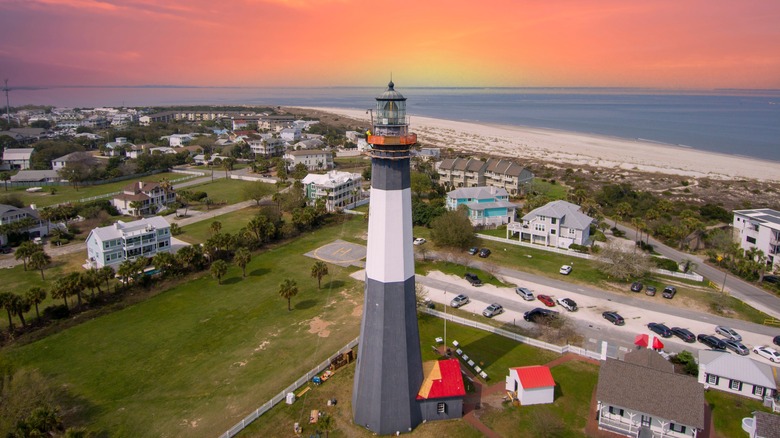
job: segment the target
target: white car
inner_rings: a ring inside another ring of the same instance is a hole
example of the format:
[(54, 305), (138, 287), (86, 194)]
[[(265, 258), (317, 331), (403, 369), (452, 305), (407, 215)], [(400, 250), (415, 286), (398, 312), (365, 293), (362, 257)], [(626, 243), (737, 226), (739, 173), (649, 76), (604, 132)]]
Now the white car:
[(576, 302), (569, 298), (560, 298), (556, 300), (557, 303), (564, 308), (569, 311), (572, 312), (576, 311), (578, 308)]
[(774, 349), (770, 347), (766, 346), (758, 346), (753, 348), (753, 352), (765, 358), (766, 358), (775, 363), (780, 362), (780, 354)]
[(560, 274), (567, 275), (569, 275), (572, 271), (572, 266), (568, 265), (564, 265), (559, 269)]
[(413, 242), (414, 245), (421, 245), (425, 243), (426, 243), (427, 240), (423, 238), (415, 238)]

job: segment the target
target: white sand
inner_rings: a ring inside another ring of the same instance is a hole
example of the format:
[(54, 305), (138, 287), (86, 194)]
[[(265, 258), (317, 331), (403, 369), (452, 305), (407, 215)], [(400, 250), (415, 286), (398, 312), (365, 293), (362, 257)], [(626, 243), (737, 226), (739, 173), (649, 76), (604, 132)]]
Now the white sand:
[[(632, 140), (546, 129), (452, 121), (425, 117), (411, 116), (411, 130), (418, 134), (418, 142), (426, 145), (482, 153), (497, 157), (502, 156), (520, 159), (535, 159), (566, 167), (589, 166), (605, 168), (645, 171), (692, 177), (708, 177), (718, 179), (741, 179), (780, 180), (780, 163), (734, 156), (639, 140)], [(369, 120), (364, 110), (356, 110), (332, 108), (311, 108), (359, 120)]]

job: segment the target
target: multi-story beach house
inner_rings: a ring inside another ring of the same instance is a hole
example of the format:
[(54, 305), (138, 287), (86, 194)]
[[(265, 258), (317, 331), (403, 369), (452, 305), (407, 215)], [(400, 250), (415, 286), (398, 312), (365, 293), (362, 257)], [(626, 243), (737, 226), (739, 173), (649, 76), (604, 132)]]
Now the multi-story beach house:
[(331, 152), (320, 150), (300, 150), (298, 151), (289, 151), (284, 154), (283, 158), (288, 162), (290, 167), (294, 167), (299, 163), (303, 163), (308, 170), (325, 170), (333, 168), (333, 157)]
[(362, 179), (361, 175), (354, 173), (335, 171), (331, 171), (325, 174), (309, 174), (302, 181), (307, 202), (311, 205), (315, 205), (318, 199), (324, 199), (327, 211), (332, 212), (350, 206), (358, 201), (362, 198), (362, 191), (361, 187)]
[(507, 226), (507, 240), (515, 236), (520, 240), (543, 245), (569, 249), (570, 244), (585, 245), (590, 244), (590, 226), (594, 219), (580, 212), (580, 206), (559, 199), (533, 210), (524, 216), (521, 221), (512, 223)]
[(4, 163), (8, 165), (10, 169), (19, 169), (24, 170), (30, 168), (30, 164), (31, 156), (34, 151), (34, 148), (4, 148), (2, 159)]
[(151, 214), (155, 214), (165, 209), (170, 204), (176, 201), (176, 194), (172, 187), (166, 190), (159, 183), (138, 181), (125, 186), (120, 194), (114, 196), (112, 203), (122, 214), (135, 216)]
[(508, 201), (509, 196), (506, 190), (502, 188), (490, 187), (464, 187), (448, 192), (447, 197), (446, 206), (448, 210), (455, 210), (463, 205), (467, 210), (468, 216), (472, 224), (476, 226), (497, 225), (505, 224), (513, 222), (515, 218), (517, 206)]
[(772, 397), (777, 393), (777, 389), (772, 366), (755, 361), (747, 357), (723, 353), (718, 351), (706, 350), (699, 350), (699, 368), (698, 381), (707, 388), (728, 392), (759, 400)]
[(164, 218), (156, 216), (126, 223), (121, 220), (110, 226), (96, 228), (91, 231), (87, 239), (87, 266), (91, 268), (101, 268), (105, 266), (110, 266), (114, 268), (126, 260), (133, 260), (139, 257), (152, 257), (159, 252), (171, 252), (171, 239), (170, 226)]
[(665, 437), (674, 438), (697, 437), (704, 428), (705, 408), (704, 387), (695, 378), (675, 373), (672, 365), (655, 351), (644, 349), (625, 354), (625, 361), (609, 358), (601, 364), (596, 391), (598, 427), (602, 430), (633, 438), (642, 437)]
[(285, 148), (285, 141), (280, 138), (275, 138), (268, 134), (266, 138), (254, 139), (249, 141), (248, 144), (255, 157), (274, 157), (283, 155)]
[(494, 158), (491, 158), (487, 160), (484, 172), (485, 185), (504, 188), (510, 195), (515, 196), (521, 195), (527, 192), (534, 178), (534, 174), (529, 170), (511, 160)]
[(763, 252), (769, 272), (780, 267), (780, 257), (777, 256), (780, 251), (780, 212), (772, 209), (751, 209), (749, 210), (737, 210), (733, 211), (734, 217), (732, 225), (734, 230), (738, 233), (738, 239), (740, 246), (743, 250), (748, 251), (754, 248)]
[(473, 158), (455, 158), (453, 159), (446, 159), (437, 164), (437, 171), (440, 176), (440, 183), (447, 188), (474, 187), (485, 185), (484, 170), (487, 164), (480, 160)]
[(283, 128), (279, 133), (280, 138), (289, 143), (298, 142), (301, 138), (301, 130), (296, 128)]
[[(18, 208), (10, 205), (0, 204), (0, 245), (6, 245), (8, 242), (8, 233), (17, 232), (21, 233), (28, 232), (30, 238), (41, 237), (48, 235), (51, 227), (50, 223), (41, 219), (37, 210), (32, 207)], [(19, 228), (15, 229), (14, 224), (18, 224)]]

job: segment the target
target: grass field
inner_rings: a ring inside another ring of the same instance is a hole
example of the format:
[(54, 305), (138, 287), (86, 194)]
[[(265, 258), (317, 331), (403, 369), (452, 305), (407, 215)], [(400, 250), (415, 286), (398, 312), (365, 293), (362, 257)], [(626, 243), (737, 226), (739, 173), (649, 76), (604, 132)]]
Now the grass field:
[(752, 412), (757, 411), (772, 412), (769, 408), (764, 407), (760, 401), (716, 390), (705, 391), (705, 399), (711, 408), (712, 416), (716, 431), (719, 437), (742, 437), (746, 435), (741, 426), (741, 422), (743, 418), (753, 416)]
[(222, 224), (222, 232), (234, 234), (247, 225), (250, 219), (256, 215), (259, 210), (253, 206), (219, 216), (215, 216), (213, 219), (205, 220), (188, 225), (182, 228), (183, 233), (175, 237), (192, 244), (203, 243), (210, 237), (210, 233), (209, 228), (213, 222), (218, 221)]
[[(189, 282), (122, 310), (84, 323), (25, 346), (4, 349), (2, 356), (16, 367), (36, 368), (67, 389), (79, 406), (68, 414), (77, 416), (76, 423), (86, 425), (93, 431), (106, 432), (112, 436), (216, 436), (358, 334), (359, 317), (355, 313), (362, 295), (362, 285), (348, 277), (350, 270), (330, 265), (331, 275), (323, 279), (323, 290), (317, 290), (316, 281), (308, 276), (313, 261), (301, 254), (352, 232), (360, 221), (353, 220), (314, 233), (309, 233), (283, 247), (275, 248), (255, 256), (247, 269), (248, 276), (242, 279), (239, 268), (231, 267), (221, 286), (206, 273)], [(292, 300), (293, 312), (287, 312), (287, 302), (278, 296), (278, 285), (285, 277), (297, 280), (300, 293)]]
[[(244, 188), (251, 184), (257, 183), (240, 180), (231, 180), (222, 178), (211, 182), (188, 187), (185, 189), (193, 192), (200, 191), (206, 192), (211, 200), (217, 205), (225, 205), (234, 204), (246, 200), (244, 194)], [(270, 195), (276, 192), (276, 187), (271, 184), (263, 184), (263, 187), (267, 187), (267, 194)], [(205, 205), (194, 204), (195, 208), (201, 210), (205, 210)]]
[[(35, 193), (26, 192), (26, 188), (17, 188), (7, 191), (9, 192), (1, 191), (0, 195), (7, 193), (12, 193), (16, 195), (27, 205), (34, 204), (39, 207), (43, 207), (66, 202), (75, 202), (81, 199), (119, 191), (125, 186), (137, 180), (135, 178), (107, 184), (78, 187), (78, 191), (71, 186), (44, 186), (43, 191)], [(161, 173), (140, 178), (138, 180), (158, 182), (163, 179), (173, 180), (186, 177), (186, 175), (169, 172), (170, 173)], [(53, 195), (49, 192), (52, 187), (56, 189), (56, 194)]]

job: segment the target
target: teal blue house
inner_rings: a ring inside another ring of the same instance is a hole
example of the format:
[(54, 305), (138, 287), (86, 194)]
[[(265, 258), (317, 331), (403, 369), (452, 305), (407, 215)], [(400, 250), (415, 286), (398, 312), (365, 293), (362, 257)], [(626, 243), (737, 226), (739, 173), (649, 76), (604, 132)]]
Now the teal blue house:
[(468, 216), (473, 225), (500, 225), (509, 223), (515, 220), (517, 206), (509, 201), (509, 194), (504, 188), (490, 187), (463, 187), (452, 191), (447, 194), (447, 208), (450, 210), (456, 210), (462, 205), (466, 207), (468, 211)]

